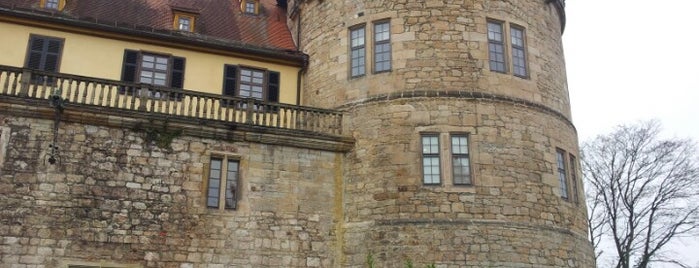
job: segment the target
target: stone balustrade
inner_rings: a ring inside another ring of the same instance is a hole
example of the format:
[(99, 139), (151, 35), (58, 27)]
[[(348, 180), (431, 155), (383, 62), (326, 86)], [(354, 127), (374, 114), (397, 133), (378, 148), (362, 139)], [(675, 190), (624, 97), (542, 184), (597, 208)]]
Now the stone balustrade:
[(250, 98), (242, 98), (164, 87), (72, 75), (39, 71), (0, 65), (0, 97), (38, 99), (46, 99), (48, 104), (50, 98), (60, 98), (69, 110), (72, 105), (105, 109), (126, 110), (160, 114), (172, 117), (191, 118), (198, 120), (210, 120), (262, 127), (312, 132), (316, 134), (338, 136), (342, 134), (342, 113), (338, 111), (278, 103), (272, 103)]

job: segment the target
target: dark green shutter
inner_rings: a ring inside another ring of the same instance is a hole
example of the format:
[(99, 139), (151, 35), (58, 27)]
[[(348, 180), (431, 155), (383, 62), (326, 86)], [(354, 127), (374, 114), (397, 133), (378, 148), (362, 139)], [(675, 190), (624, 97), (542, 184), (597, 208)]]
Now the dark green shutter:
[(224, 65), (224, 76), (223, 95), (230, 96), (236, 96), (237, 84), (237, 66), (233, 65)]
[(137, 66), (138, 66), (138, 60), (139, 52), (131, 50), (125, 50), (124, 54), (121, 79), (124, 82), (128, 82), (132, 83), (135, 82)]
[(61, 40), (51, 39), (47, 39), (45, 43), (46, 50), (44, 62), (42, 70), (50, 72), (54, 72), (58, 71), (58, 66), (62, 43)]
[(267, 98), (268, 96), (267, 101), (272, 102), (279, 102), (279, 96), (280, 78), (280, 74), (279, 72), (269, 71), (268, 87)]
[(185, 64), (185, 59), (181, 57), (173, 57), (173, 66), (171, 70), (171, 82), (170, 86), (173, 88), (178, 88), (182, 89), (183, 87), (184, 74)]
[(61, 52), (62, 40), (36, 36), (32, 36), (30, 40), (29, 53), (26, 65), (27, 68), (51, 72), (56, 72), (58, 69), (58, 65)]
[(32, 36), (30, 40), (29, 51), (28, 59), (27, 60), (26, 67), (32, 69), (41, 70), (42, 55), (43, 55), (45, 39), (41, 38)]

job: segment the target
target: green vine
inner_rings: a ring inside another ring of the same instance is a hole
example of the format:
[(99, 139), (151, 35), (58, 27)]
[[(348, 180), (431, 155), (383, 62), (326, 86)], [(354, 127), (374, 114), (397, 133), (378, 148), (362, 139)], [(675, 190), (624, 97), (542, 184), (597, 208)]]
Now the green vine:
[(135, 129), (137, 131), (141, 131), (145, 133), (144, 142), (147, 146), (155, 145), (159, 148), (166, 150), (171, 151), (172, 149), (171, 145), (173, 140), (178, 137), (182, 134), (182, 129), (172, 130), (168, 129), (168, 123), (166, 120), (161, 127), (156, 127), (153, 121), (149, 121), (149, 125), (144, 127), (140, 122)]

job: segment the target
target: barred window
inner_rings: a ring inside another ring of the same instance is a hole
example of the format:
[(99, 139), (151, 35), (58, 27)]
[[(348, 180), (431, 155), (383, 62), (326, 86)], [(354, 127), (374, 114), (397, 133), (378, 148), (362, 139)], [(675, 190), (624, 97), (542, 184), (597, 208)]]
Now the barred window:
[(374, 24), (374, 72), (382, 72), (391, 70), (391, 53), (390, 30), (390, 21), (382, 21)]
[(351, 54), (350, 67), (351, 77), (357, 77), (361, 76), (365, 74), (365, 62), (366, 58), (365, 37), (365, 29), (364, 25), (351, 29), (350, 30), (350, 44)]

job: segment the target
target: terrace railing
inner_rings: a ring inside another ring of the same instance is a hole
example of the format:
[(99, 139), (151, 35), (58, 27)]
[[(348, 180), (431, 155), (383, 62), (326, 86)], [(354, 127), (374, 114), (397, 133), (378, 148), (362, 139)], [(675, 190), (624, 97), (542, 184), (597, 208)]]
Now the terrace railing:
[(118, 81), (39, 71), (0, 65), (0, 95), (36, 99), (48, 99), (59, 95), (70, 108), (70, 104), (121, 110), (129, 110), (174, 116), (221, 121), (263, 127), (289, 129), (333, 135), (341, 135), (342, 113), (337, 111), (277, 103), (266, 102), (250, 98), (242, 98), (142, 84), (127, 83)]

